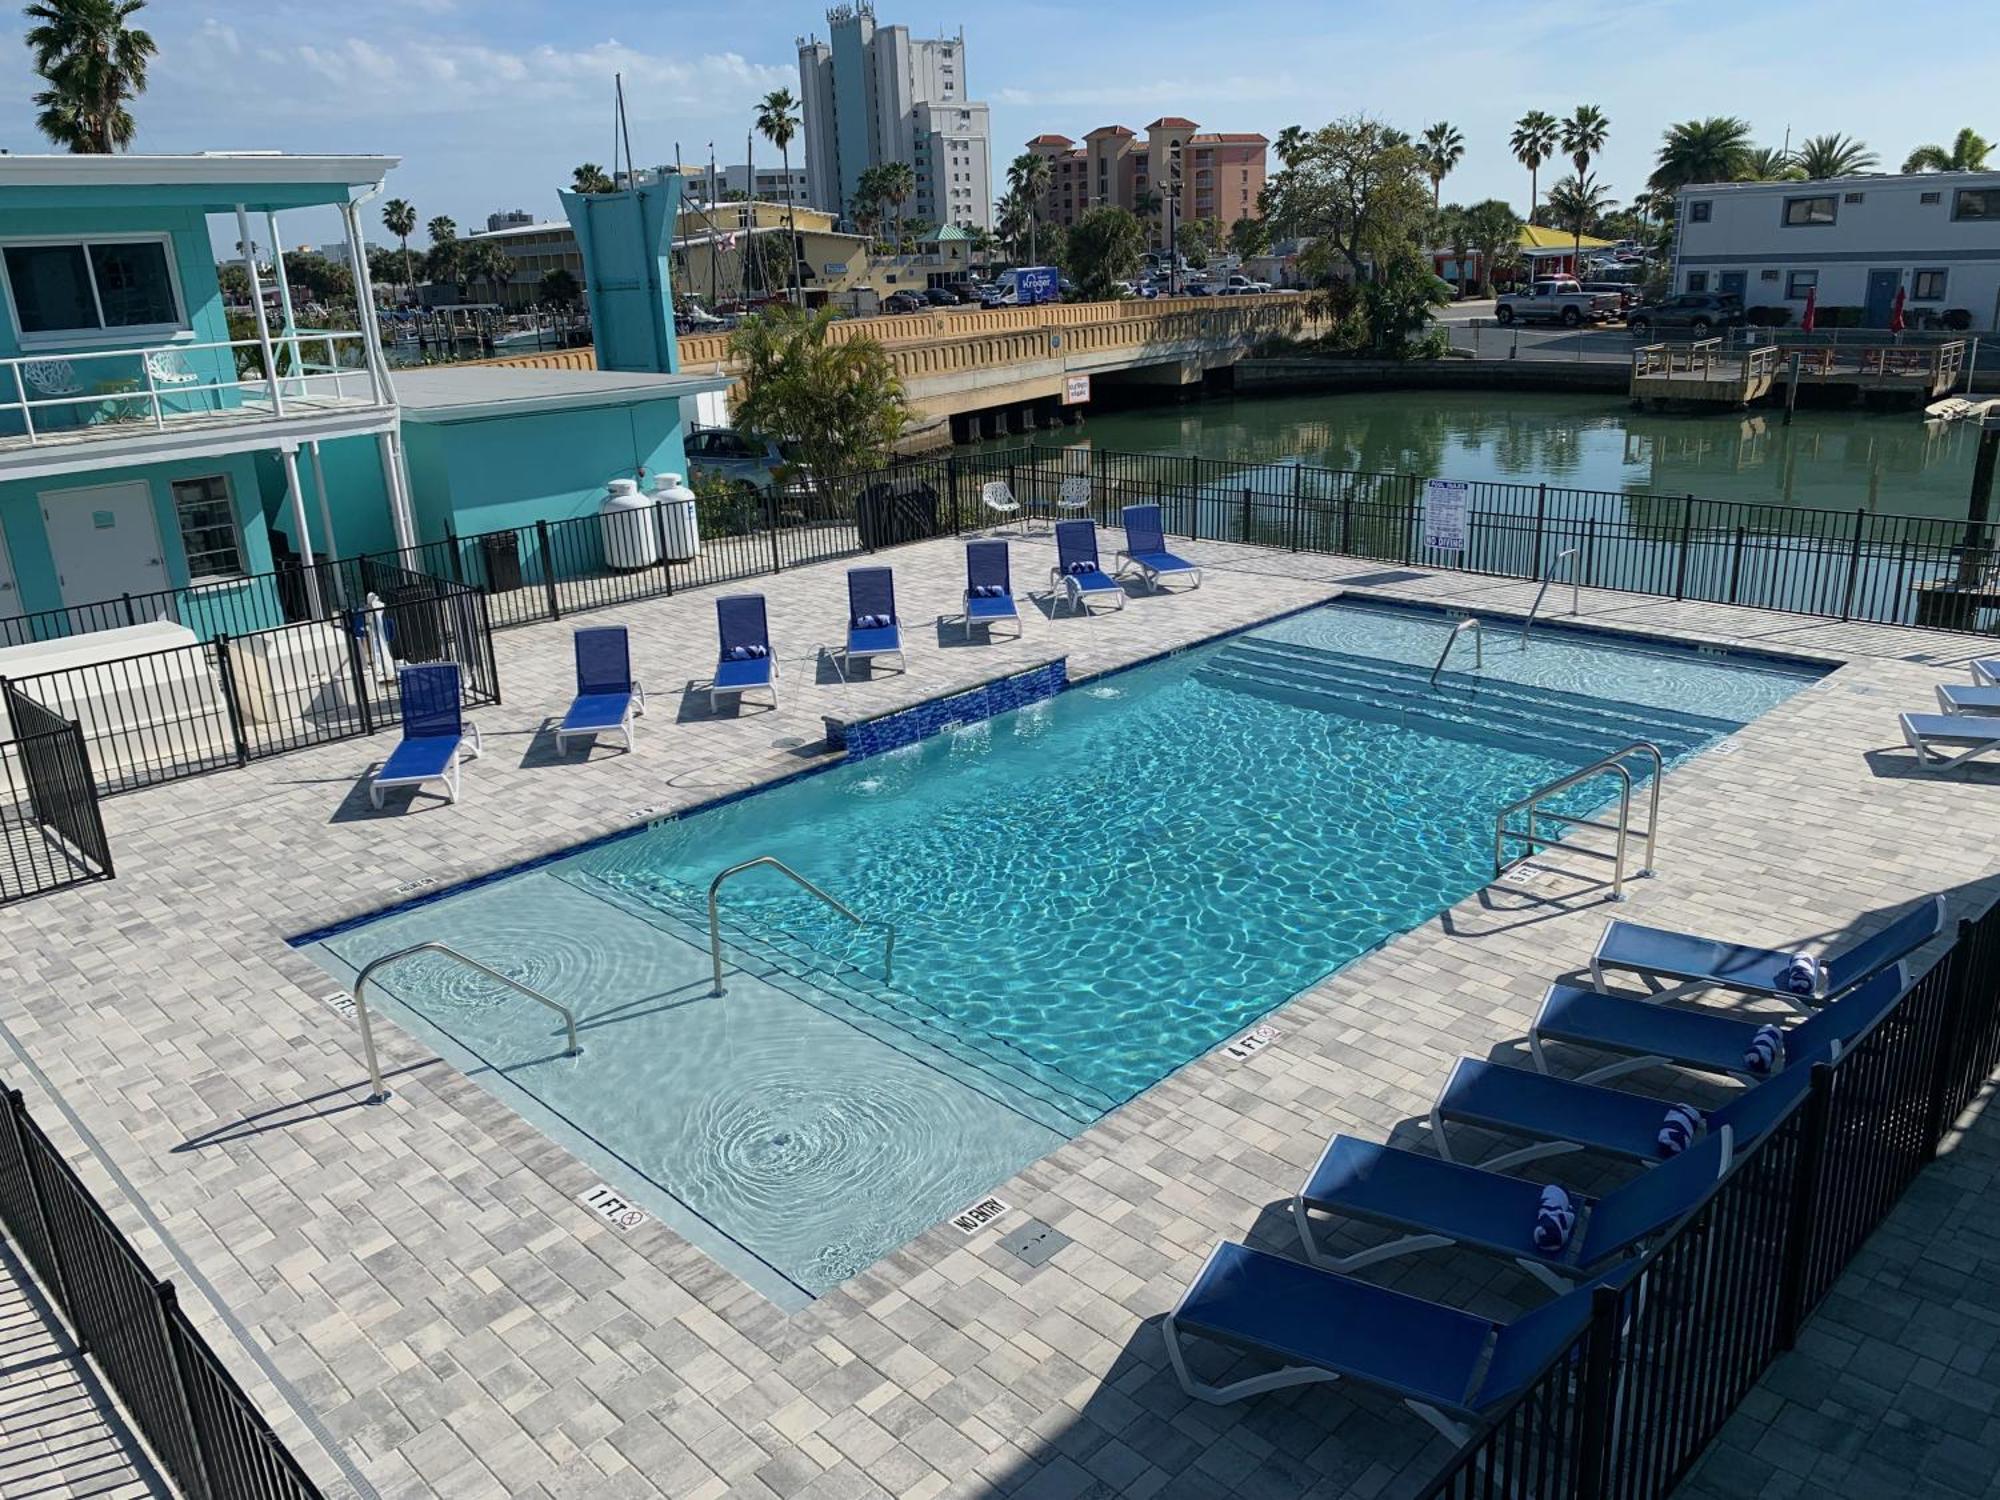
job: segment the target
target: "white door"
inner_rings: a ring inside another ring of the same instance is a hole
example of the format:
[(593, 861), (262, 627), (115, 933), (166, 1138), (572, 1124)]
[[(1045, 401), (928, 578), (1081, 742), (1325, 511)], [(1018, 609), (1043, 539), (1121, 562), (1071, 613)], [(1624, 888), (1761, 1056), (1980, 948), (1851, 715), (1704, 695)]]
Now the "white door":
[(150, 490), (143, 480), (118, 484), (48, 491), (41, 496), (46, 534), (65, 605), (73, 606), (165, 589), (168, 584)]

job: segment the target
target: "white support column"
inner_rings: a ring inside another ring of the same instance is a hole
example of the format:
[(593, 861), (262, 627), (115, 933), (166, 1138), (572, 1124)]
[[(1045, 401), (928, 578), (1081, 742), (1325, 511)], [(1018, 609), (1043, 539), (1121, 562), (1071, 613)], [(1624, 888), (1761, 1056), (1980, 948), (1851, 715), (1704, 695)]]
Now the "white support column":
[(393, 405), (396, 399), (380, 337), (380, 329), (362, 235), (361, 223), (357, 204), (350, 203), (341, 210), (349, 237), (350, 261), (357, 297), (357, 310), (366, 356), (374, 383), (378, 405)]
[(296, 446), (286, 446), (280, 450), (287, 486), (287, 495), (297, 536), (297, 544), (310, 607), (314, 618), (320, 618), (324, 614), (309, 525), (305, 508), (297, 461)]
[(282, 395), (279, 387), (275, 354), (270, 336), (268, 320), (262, 298), (262, 282), (251, 240), (248, 215), (245, 205), (238, 203), (235, 210), (257, 330), (267, 380), (269, 384), (274, 415), (281, 417), (285, 414)]
[(378, 453), (389, 501), (392, 521), (399, 550), (413, 550), (416, 544), (414, 529), (408, 507), (408, 497), (403, 487), (399, 454), (392, 434), (386, 431), (378, 434)]
[(297, 325), (275, 212), (266, 210), (267, 231), (273, 248), (275, 279), (279, 291), (282, 322), (281, 336), (288, 350), (291, 374), (297, 381), (297, 392), (304, 397), (310, 389), (304, 381)]
[(339, 555), (335, 525), (322, 460), (320, 442), (312, 441), (307, 446), (322, 524), (325, 555), (329, 561), (338, 561)]

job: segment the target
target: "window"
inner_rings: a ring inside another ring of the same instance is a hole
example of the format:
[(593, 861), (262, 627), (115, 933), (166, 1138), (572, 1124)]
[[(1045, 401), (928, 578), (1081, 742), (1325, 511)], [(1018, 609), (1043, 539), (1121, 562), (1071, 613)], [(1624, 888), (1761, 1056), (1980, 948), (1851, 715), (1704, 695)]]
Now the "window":
[(1818, 274), (1816, 270), (1795, 270), (1789, 273), (1786, 283), (1786, 296), (1788, 300), (1802, 300), (1817, 286)]
[(1953, 216), (1955, 220), (1985, 220), (2000, 219), (2000, 188), (1962, 189), (1954, 193)]
[(1693, 223), (1705, 223), (1710, 221), (1712, 209), (1712, 200), (1696, 200), (1689, 204), (1689, 221)]
[(1776, 268), (1761, 270), (1760, 275), (1760, 281), (1774, 282), (1779, 281), (1782, 273)]
[(1947, 271), (1941, 268), (1920, 268), (1912, 272), (1910, 298), (1916, 301), (1940, 301), (1944, 299), (1947, 281)]
[(1692, 271), (1686, 274), (1686, 290), (1691, 293), (1705, 293), (1708, 288), (1708, 273), (1701, 271)]
[(1783, 223), (1788, 226), (1828, 226), (1836, 223), (1837, 201), (1832, 194), (1804, 197), (1790, 197), (1784, 200)]
[(5, 247), (4, 266), (13, 314), (18, 331), (29, 340), (105, 330), (176, 329), (184, 326), (165, 238), (77, 243), (16, 244)]
[(171, 488), (183, 549), (192, 582), (242, 576), (244, 570), (227, 480), (219, 475), (173, 482)]
[(1848, 192), (1843, 195), (1842, 201), (1846, 204), (1858, 204), (1863, 202), (1865, 195), (1859, 192)]

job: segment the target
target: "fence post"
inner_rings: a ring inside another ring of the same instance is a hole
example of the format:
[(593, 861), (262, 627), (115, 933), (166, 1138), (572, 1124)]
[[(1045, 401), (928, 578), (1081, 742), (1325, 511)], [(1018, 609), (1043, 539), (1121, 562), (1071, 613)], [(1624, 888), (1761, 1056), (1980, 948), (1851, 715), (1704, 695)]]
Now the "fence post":
[(1292, 519), (1290, 549), (1294, 554), (1301, 550), (1301, 536), (1303, 516), (1303, 482), (1304, 464), (1295, 464), (1292, 488)]
[(27, 1180), (30, 1198), (54, 1272), (56, 1299), (61, 1306), (73, 1332), (80, 1353), (90, 1353), (87, 1337), (76, 1312), (76, 1303), (62, 1253), (47, 1211), (45, 1194), (39, 1177), (35, 1170), (35, 1157), (30, 1150), (28, 1133), (25, 1128), (26, 1110), (23, 1096), (17, 1088), (5, 1090), (6, 1113)]
[(350, 669), (363, 734), (372, 735), (375, 731), (366, 672), (362, 663), (360, 633), (350, 624), (343, 628), (347, 641)]
[(656, 500), (655, 509), (656, 538), (660, 553), (660, 565), (665, 593), (670, 596), (673, 592), (666, 526), (664, 515), (664, 501)]
[(452, 578), (454, 582), (463, 584), (463, 564), (459, 542), (452, 519), (448, 516), (445, 522), (445, 535)]
[(1740, 577), (1744, 544), (1746, 535), (1746, 527), (1739, 523), (1735, 529), (1735, 533), (1730, 578), (1728, 601), (1732, 606), (1738, 602)]
[(1251, 539), (1252, 523), (1252, 488), (1245, 485), (1241, 491), (1241, 528), (1238, 540), (1247, 544)]
[(175, 1372), (177, 1405), (185, 1426), (190, 1451), (199, 1469), (199, 1475), (175, 1475), (176, 1480), (183, 1482), (198, 1479), (201, 1489), (210, 1500), (228, 1500), (219, 1488), (211, 1459), (194, 1416), (190, 1374), (183, 1342), (175, 1334), (172, 1315), (177, 1309), (177, 1295), (171, 1282), (161, 1281), (155, 1284), (156, 1301), (161, 1337), (167, 1349)]
[(782, 562), (778, 534), (778, 516), (776, 498), (774, 487), (766, 487), (763, 493), (766, 523), (771, 547), (771, 572), (777, 573), (782, 571)]
[(1572, 1493), (1574, 1500), (1602, 1500), (1611, 1466), (1611, 1439), (1616, 1409), (1615, 1396), (1618, 1377), (1618, 1309), (1621, 1293), (1615, 1289), (1601, 1285), (1593, 1291), (1581, 1381), (1577, 1465)]
[(951, 535), (956, 536), (962, 534), (963, 528), (960, 505), (961, 467), (959, 456), (954, 453), (947, 455), (946, 462), (947, 495), (951, 514)]
[(1934, 1060), (1928, 1087), (1924, 1129), (1921, 1144), (1925, 1161), (1934, 1160), (1943, 1134), (1948, 1124), (1949, 1095), (1955, 1063), (1962, 1061), (1963, 1054), (1959, 1039), (1967, 1006), (1966, 1001), (1971, 982), (1972, 922), (1963, 918), (1958, 923), (1953, 946), (1945, 960), (1953, 965), (1938, 1027)]
[(131, 594), (129, 591), (122, 594), (123, 610), (127, 627), (137, 623)]
[(1544, 564), (1547, 486), (1545, 481), (1537, 484), (1535, 523), (1535, 553), (1531, 577), (1539, 579), (1543, 576)]
[(1352, 556), (1351, 534), (1352, 526), (1353, 489), (1351, 482), (1341, 484), (1340, 546), (1338, 550), (1342, 556)]
[(1817, 1063), (1812, 1068), (1809, 1091), (1801, 1112), (1801, 1132), (1794, 1161), (1786, 1237), (1781, 1268), (1775, 1345), (1780, 1351), (1793, 1349), (1805, 1313), (1807, 1261), (1815, 1234), (1829, 1117), (1832, 1069), (1828, 1063)]
[(1676, 584), (1674, 597), (1677, 602), (1684, 600), (1688, 573), (1694, 497), (1691, 493), (1684, 496)]
[(1849, 563), (1840, 619), (1844, 622), (1850, 618), (1857, 582), (1866, 514), (1865, 507), (1856, 509), (1850, 548)]
[(244, 723), (239, 702), (234, 669), (228, 653), (229, 634), (223, 633), (213, 640), (218, 672), (234, 740), (239, 766), (246, 765), (250, 757)]
[(560, 620), (562, 616), (556, 581), (550, 532), (546, 519), (538, 518), (535, 523), (539, 558), (544, 577), (545, 592), (551, 619)]

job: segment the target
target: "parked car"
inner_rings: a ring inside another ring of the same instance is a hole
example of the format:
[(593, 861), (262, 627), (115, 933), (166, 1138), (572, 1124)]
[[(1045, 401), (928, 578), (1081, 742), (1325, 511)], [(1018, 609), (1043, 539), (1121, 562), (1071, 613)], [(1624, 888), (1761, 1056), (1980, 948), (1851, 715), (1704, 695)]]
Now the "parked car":
[(1506, 292), (1496, 299), (1495, 319), (1504, 325), (1520, 321), (1553, 321), (1571, 327), (1615, 319), (1623, 309), (1618, 296), (1589, 293), (1578, 281), (1566, 277), (1534, 281), (1526, 290)]
[(1669, 296), (1656, 303), (1636, 306), (1627, 315), (1627, 327), (1635, 337), (1648, 337), (1657, 332), (1685, 332), (1698, 339), (1742, 324), (1746, 321), (1741, 297), (1731, 294), (1709, 293), (1682, 293)]
[(1629, 283), (1610, 281), (1588, 281), (1581, 284), (1584, 290), (1595, 295), (1609, 295), (1618, 297), (1621, 309), (1628, 311), (1642, 301), (1638, 287)]
[(689, 432), (684, 443), (692, 478), (722, 479), (763, 493), (779, 485), (781, 474), (790, 479), (797, 472), (775, 441), (756, 439), (730, 428), (713, 428)]
[(949, 307), (958, 305), (960, 299), (951, 289), (944, 287), (933, 287), (926, 290), (923, 296), (927, 305), (937, 307)]
[(904, 289), (892, 293), (883, 300), (882, 308), (885, 313), (902, 314), (924, 310), (929, 304), (924, 293), (909, 289)]

